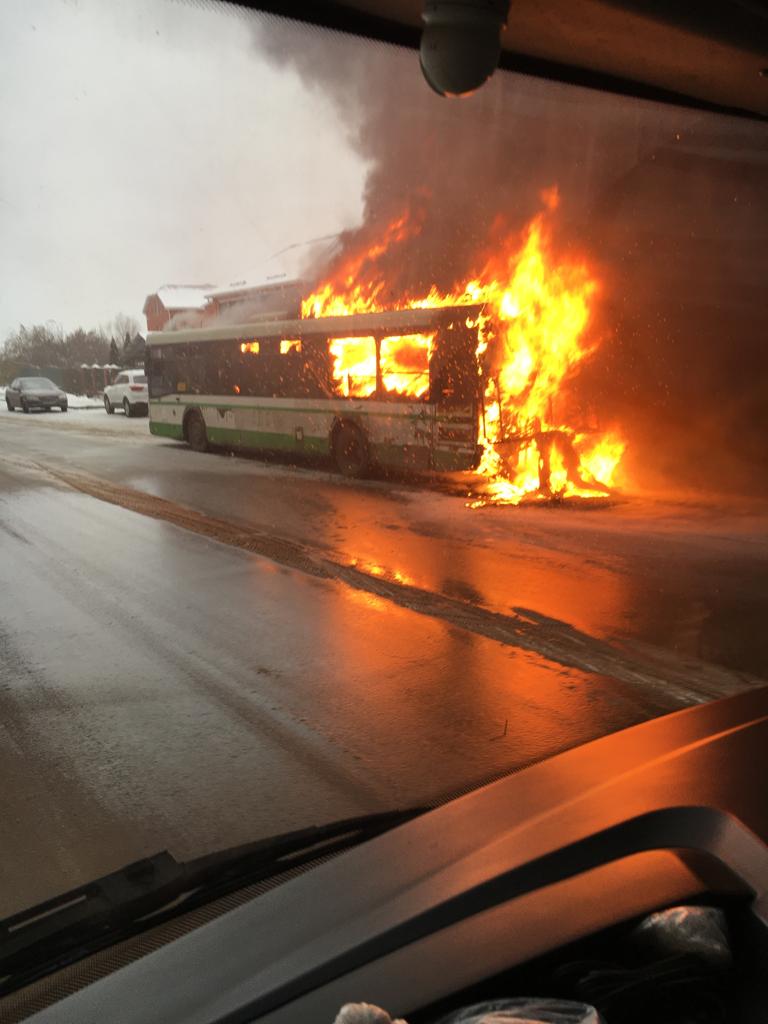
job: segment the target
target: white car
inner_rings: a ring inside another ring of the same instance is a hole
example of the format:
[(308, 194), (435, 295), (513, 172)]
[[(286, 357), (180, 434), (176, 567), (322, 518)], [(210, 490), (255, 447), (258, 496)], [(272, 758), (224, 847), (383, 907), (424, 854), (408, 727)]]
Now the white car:
[(104, 392), (104, 406), (108, 414), (113, 414), (117, 408), (121, 407), (126, 416), (133, 416), (139, 413), (148, 413), (148, 399), (147, 378), (144, 370), (124, 370), (119, 373), (114, 383), (105, 387)]

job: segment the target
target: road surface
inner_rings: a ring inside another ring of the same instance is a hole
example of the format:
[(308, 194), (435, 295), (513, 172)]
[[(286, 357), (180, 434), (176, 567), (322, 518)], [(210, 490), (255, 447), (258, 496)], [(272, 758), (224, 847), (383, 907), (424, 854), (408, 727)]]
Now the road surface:
[(703, 505), (665, 506), (631, 503), (588, 513), (566, 509), (467, 509), (463, 498), (404, 481), (348, 483), (323, 468), (288, 466), (219, 454), (199, 454), (148, 435), (146, 421), (92, 412), (0, 417), (0, 556), (4, 591), (0, 620), (0, 809), (5, 826), (0, 882), (0, 917), (165, 847), (181, 859), (280, 830), (355, 813), (439, 799), (523, 764), (665, 711), (755, 685), (768, 675), (764, 635), (768, 554), (764, 517), (752, 505), (726, 515)]

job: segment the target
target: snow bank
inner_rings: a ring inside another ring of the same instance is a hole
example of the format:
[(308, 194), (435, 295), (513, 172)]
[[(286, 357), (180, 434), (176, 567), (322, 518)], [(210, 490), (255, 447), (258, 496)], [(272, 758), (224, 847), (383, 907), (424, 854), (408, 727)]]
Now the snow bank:
[(95, 397), (88, 397), (84, 395), (78, 395), (70, 393), (66, 393), (69, 408), (78, 409), (103, 408), (103, 401)]

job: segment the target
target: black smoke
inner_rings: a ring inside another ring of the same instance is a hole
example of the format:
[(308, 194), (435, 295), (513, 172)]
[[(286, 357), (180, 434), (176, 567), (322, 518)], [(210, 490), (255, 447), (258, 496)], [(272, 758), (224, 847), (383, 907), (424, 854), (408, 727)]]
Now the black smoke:
[[(346, 233), (331, 265), (312, 268), (318, 278), (366, 249), (392, 221), (405, 213), (418, 228), (378, 266), (387, 290), (380, 298), (422, 293), (432, 284), (447, 290), (473, 270), (502, 222), (510, 232), (519, 231), (541, 207), (540, 190), (556, 183), (562, 197), (556, 242), (566, 256), (586, 253), (603, 284), (593, 329), (604, 341), (576, 383), (585, 398), (599, 407), (605, 423), (620, 423), (630, 442), (628, 459), (637, 483), (693, 485), (718, 490), (761, 491), (768, 483), (768, 295), (765, 254), (768, 249), (768, 131), (766, 125), (629, 99), (500, 72), (477, 94), (464, 100), (441, 100), (423, 83), (416, 53), (265, 16), (254, 28), (257, 50), (333, 101), (353, 146), (369, 162), (361, 227)], [(323, 138), (317, 138), (317, 159), (323, 159)]]

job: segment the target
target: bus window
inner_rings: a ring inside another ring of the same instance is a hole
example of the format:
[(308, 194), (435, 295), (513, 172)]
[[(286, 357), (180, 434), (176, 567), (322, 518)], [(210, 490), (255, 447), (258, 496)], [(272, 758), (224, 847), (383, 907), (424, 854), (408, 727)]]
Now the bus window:
[(176, 392), (181, 393), (189, 391), (189, 371), (190, 373), (188, 346), (184, 344), (174, 346), (175, 364), (176, 369), (175, 378), (175, 388)]
[(210, 346), (205, 346), (192, 344), (188, 346), (187, 359), (187, 392), (194, 394), (209, 394), (215, 392), (215, 381), (212, 377), (210, 369), (211, 363), (211, 354), (209, 350)]
[(376, 346), (374, 338), (370, 336), (330, 339), (329, 350), (333, 359), (332, 376), (336, 393), (348, 397), (368, 397), (376, 392)]
[(317, 398), (328, 398), (338, 391), (332, 386), (331, 371), (331, 360), (328, 345), (319, 339), (282, 339), (279, 344), (278, 355), (274, 365), (274, 375), (272, 379), (272, 397)]
[(282, 339), (280, 342), (280, 355), (286, 355), (292, 352), (300, 353), (302, 350), (302, 343), (300, 339)]
[(382, 390), (380, 397), (402, 398), (407, 397), (416, 399), (426, 397), (429, 391), (429, 359), (435, 334), (414, 334), (382, 338), (380, 346), (380, 367)]
[(171, 345), (155, 346), (151, 351), (149, 362), (151, 369), (149, 373), (149, 398), (157, 398), (176, 392), (179, 375), (179, 363), (177, 346)]
[(282, 339), (279, 343), (278, 355), (275, 367), (272, 393), (274, 397), (308, 397), (309, 389), (307, 385), (307, 370), (301, 339)]
[(253, 340), (240, 342), (237, 363), (237, 378), (234, 382), (240, 389), (234, 393), (255, 397), (273, 397), (279, 389), (279, 347), (277, 341), (270, 339)]
[(302, 342), (302, 355), (303, 359), (302, 380), (305, 390), (302, 394), (307, 397), (320, 398), (329, 398), (337, 393), (332, 373), (333, 367), (333, 359), (326, 341), (317, 338)]
[(186, 369), (187, 391), (192, 394), (207, 395), (219, 393), (224, 380), (232, 376), (231, 368), (233, 356), (237, 353), (235, 343), (230, 341), (217, 341), (203, 344), (190, 343), (186, 348)]

